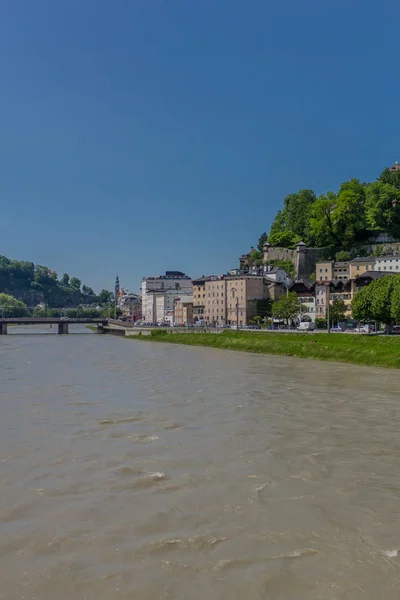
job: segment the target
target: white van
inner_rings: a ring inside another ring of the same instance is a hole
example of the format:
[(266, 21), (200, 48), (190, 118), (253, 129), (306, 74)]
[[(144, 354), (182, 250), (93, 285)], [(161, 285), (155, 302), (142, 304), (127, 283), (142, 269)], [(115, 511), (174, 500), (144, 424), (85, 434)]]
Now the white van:
[(297, 326), (297, 330), (300, 331), (312, 331), (316, 329), (315, 323), (311, 322), (302, 322)]

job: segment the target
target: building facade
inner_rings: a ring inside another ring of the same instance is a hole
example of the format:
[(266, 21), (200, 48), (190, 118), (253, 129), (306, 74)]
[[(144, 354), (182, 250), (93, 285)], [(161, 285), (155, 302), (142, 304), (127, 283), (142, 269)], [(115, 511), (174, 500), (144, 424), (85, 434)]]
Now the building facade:
[(142, 316), (142, 302), (141, 297), (136, 294), (120, 294), (118, 300), (118, 305), (121, 310), (122, 316), (129, 317), (134, 321), (140, 320)]
[[(165, 274), (157, 277), (145, 277), (142, 281), (142, 306), (143, 320), (149, 323), (153, 323), (157, 322), (157, 313), (156, 298), (168, 291), (173, 290), (176, 298), (183, 293), (192, 293), (193, 286), (190, 277), (179, 271), (167, 271)], [(169, 309), (173, 311), (173, 303)], [(159, 306), (159, 311), (161, 310)]]
[(173, 316), (174, 325), (185, 326), (193, 326), (194, 322), (193, 313), (193, 296), (186, 296), (188, 297), (182, 296), (179, 298), (175, 299), (174, 308), (174, 318)]
[(205, 294), (204, 317), (207, 324), (229, 325), (234, 326), (244, 326), (258, 315), (257, 305), (258, 301), (266, 299), (276, 300), (287, 290), (283, 283), (272, 280), (266, 277), (253, 275), (241, 275), (237, 276), (227, 275), (205, 282)]
[(400, 255), (388, 255), (384, 256), (380, 256), (375, 259), (375, 271), (385, 271), (389, 272), (400, 273)]
[(290, 292), (295, 292), (298, 299), (300, 308), (299, 315), (299, 321), (315, 322), (316, 314), (315, 281), (310, 279), (303, 278), (293, 282), (290, 288)]
[(349, 278), (352, 280), (367, 271), (374, 271), (375, 267), (376, 257), (357, 257), (350, 261), (349, 266), (350, 264), (350, 269)]

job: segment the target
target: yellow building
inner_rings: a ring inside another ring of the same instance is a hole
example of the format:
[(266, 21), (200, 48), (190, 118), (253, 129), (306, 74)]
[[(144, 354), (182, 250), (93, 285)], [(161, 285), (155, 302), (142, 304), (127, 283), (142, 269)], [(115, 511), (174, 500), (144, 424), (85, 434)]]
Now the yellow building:
[(375, 269), (376, 257), (357, 257), (350, 261), (350, 271), (349, 275), (350, 275), (349, 279), (354, 279), (360, 275), (367, 271), (374, 271)]
[(214, 279), (205, 281), (205, 295), (204, 316), (207, 323), (215, 323), (221, 325), (234, 325), (244, 326), (256, 316), (259, 316), (257, 312), (257, 301), (265, 299), (277, 300), (286, 290), (285, 285), (262, 275), (247, 275), (231, 276), (227, 275)]

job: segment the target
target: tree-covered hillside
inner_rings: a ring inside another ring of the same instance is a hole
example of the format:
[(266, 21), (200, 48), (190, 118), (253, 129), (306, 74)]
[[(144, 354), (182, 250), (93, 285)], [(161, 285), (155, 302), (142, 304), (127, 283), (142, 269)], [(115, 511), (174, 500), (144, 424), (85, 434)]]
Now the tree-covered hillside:
[[(291, 194), (284, 199), (283, 209), (278, 212), (269, 232), (268, 241), (272, 246), (293, 247), (301, 240), (311, 247), (326, 247), (333, 258), (338, 251), (347, 251), (353, 248), (355, 244), (364, 242), (377, 232), (385, 231), (395, 240), (400, 240), (400, 169), (392, 170), (388, 168), (383, 171), (377, 181), (370, 183), (362, 183), (356, 178), (342, 184), (337, 192), (328, 192), (317, 197), (313, 191), (307, 189)], [(261, 234), (260, 241), (265, 239), (265, 234)]]
[(112, 295), (104, 289), (98, 296), (89, 286), (81, 285), (81, 281), (75, 277), (70, 277), (65, 273), (59, 280), (57, 273), (45, 266), (32, 264), (32, 262), (13, 260), (0, 255), (0, 293), (7, 293), (23, 301), (29, 306), (34, 306), (42, 302), (51, 308), (68, 307), (73, 307), (83, 304), (92, 304), (109, 302)]

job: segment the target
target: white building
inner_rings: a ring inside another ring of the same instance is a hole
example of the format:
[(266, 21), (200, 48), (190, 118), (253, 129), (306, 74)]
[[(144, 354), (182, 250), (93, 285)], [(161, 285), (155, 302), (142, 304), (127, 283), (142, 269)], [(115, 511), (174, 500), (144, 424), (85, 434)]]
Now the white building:
[[(166, 271), (165, 275), (154, 277), (145, 277), (142, 281), (142, 309), (143, 321), (151, 323), (164, 321), (165, 310), (173, 310), (174, 302), (174, 298), (186, 293), (193, 294), (193, 286), (190, 277), (179, 271)], [(157, 305), (157, 298), (163, 298), (165, 293), (170, 291), (175, 292), (175, 294), (167, 294), (164, 300), (160, 299)], [(163, 318), (159, 318), (163, 310), (164, 310)]]
[(300, 308), (299, 317), (299, 321), (315, 322), (316, 314), (316, 301), (315, 297), (310, 294), (310, 296), (299, 296), (298, 299)]
[(275, 282), (282, 283), (288, 288), (293, 284), (293, 280), (288, 274), (285, 270), (280, 267), (265, 265), (263, 269), (264, 274), (270, 279), (274, 280)]
[(167, 290), (163, 292), (149, 292), (150, 295), (154, 294), (155, 298), (155, 305), (156, 309), (155, 314), (155, 322), (160, 323), (169, 322), (172, 326), (174, 318), (174, 309), (175, 301), (185, 297), (192, 298), (194, 293), (190, 290), (184, 290), (179, 293), (175, 290)]
[(386, 256), (381, 256), (376, 258), (375, 267), (375, 271), (386, 271), (391, 272), (400, 273), (400, 255), (388, 255)]

